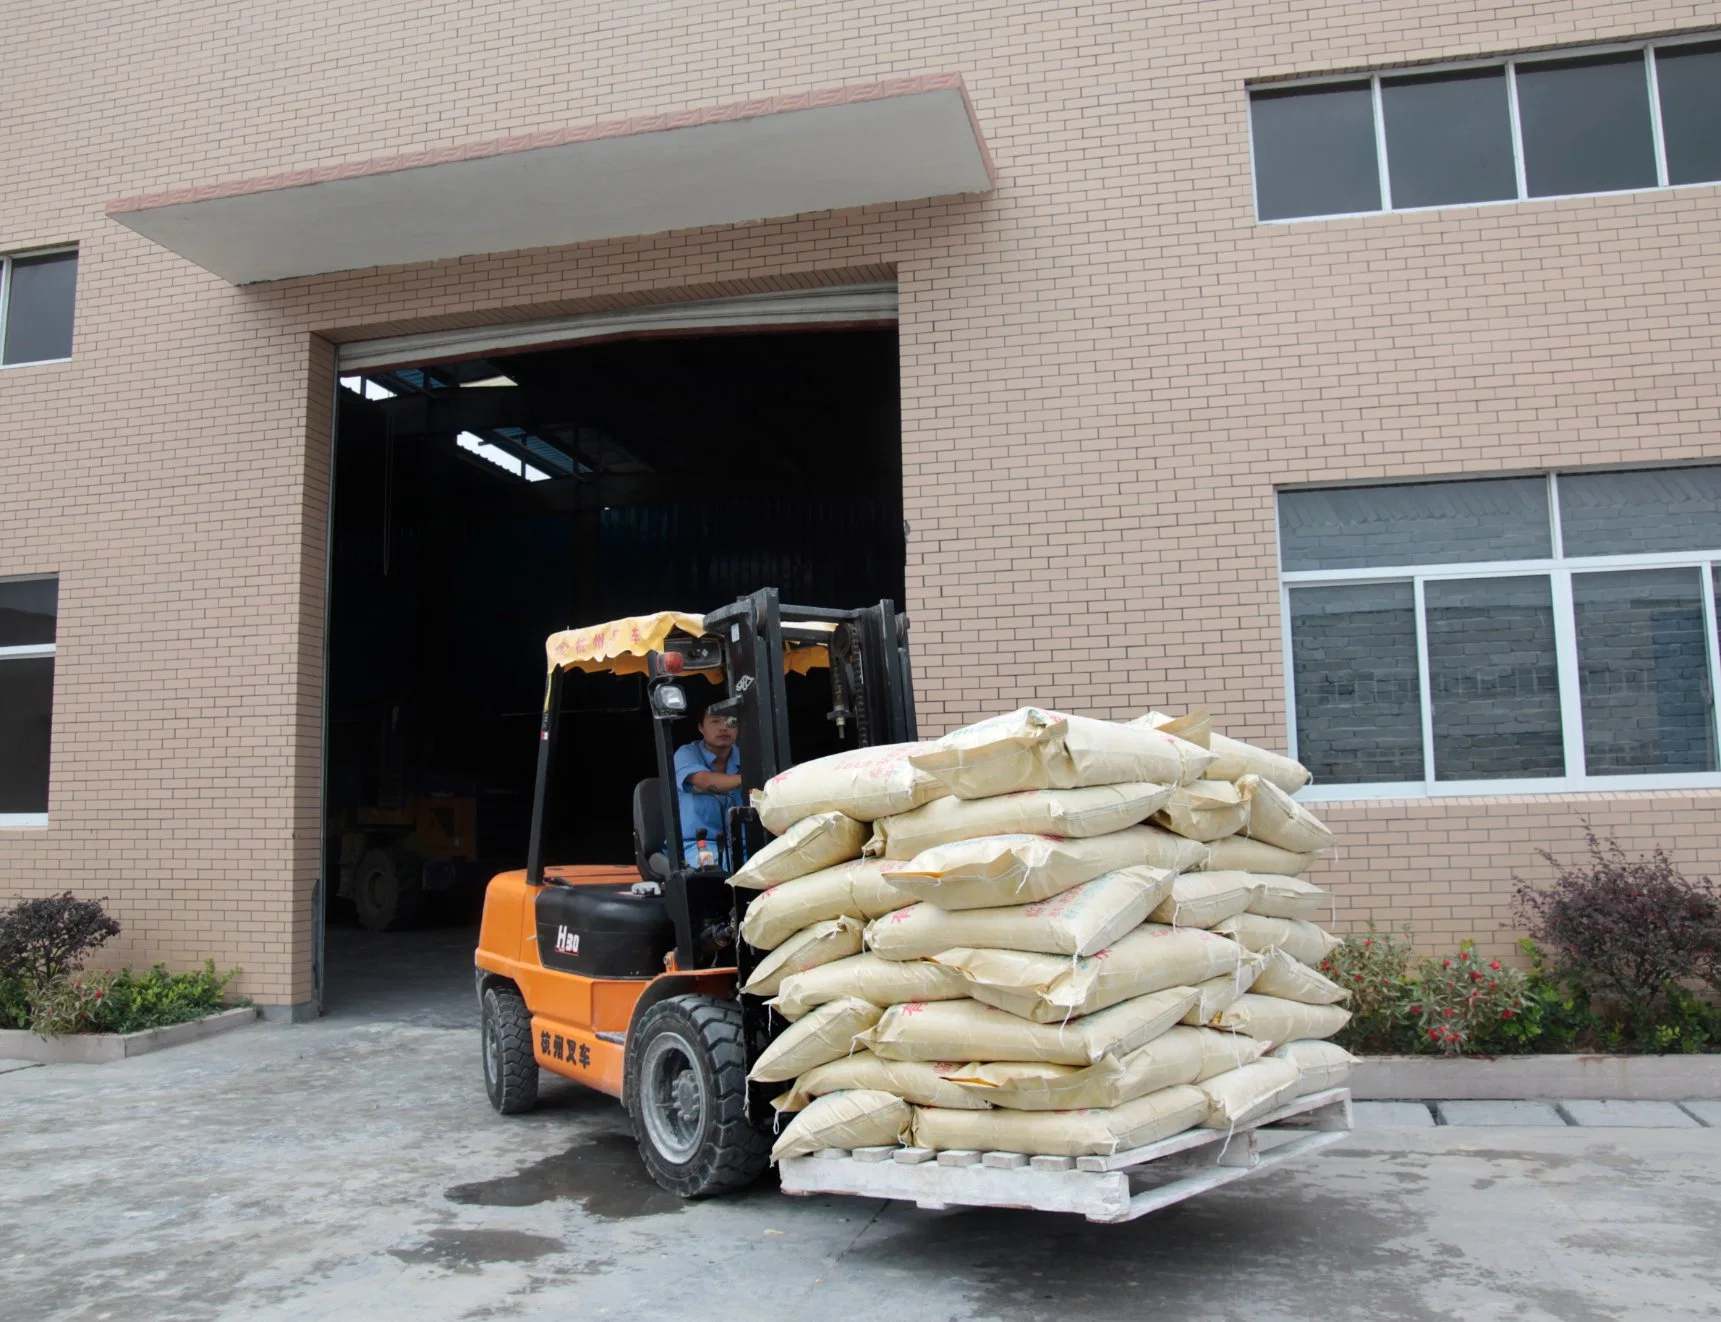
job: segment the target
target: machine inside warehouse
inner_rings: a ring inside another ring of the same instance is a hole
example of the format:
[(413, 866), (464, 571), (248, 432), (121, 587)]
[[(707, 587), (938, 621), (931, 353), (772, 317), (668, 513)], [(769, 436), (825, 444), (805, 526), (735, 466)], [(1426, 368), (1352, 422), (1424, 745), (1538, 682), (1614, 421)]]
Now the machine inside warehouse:
[[(345, 372), (338, 400), (330, 586), (325, 865), (327, 921), (387, 930), (474, 919), (485, 879), (525, 862), (546, 636), (570, 626), (663, 608), (707, 612), (766, 582), (811, 606), (904, 598), (904, 556), (896, 330), (894, 325), (623, 338)], [(654, 766), (644, 682), (639, 676), (587, 675), (565, 687), (558, 772), (562, 803), (546, 830), (546, 849), (562, 862), (623, 863), (631, 859), (630, 791)], [(797, 686), (795, 720), (811, 739), (823, 728), (829, 695), (812, 683)]]

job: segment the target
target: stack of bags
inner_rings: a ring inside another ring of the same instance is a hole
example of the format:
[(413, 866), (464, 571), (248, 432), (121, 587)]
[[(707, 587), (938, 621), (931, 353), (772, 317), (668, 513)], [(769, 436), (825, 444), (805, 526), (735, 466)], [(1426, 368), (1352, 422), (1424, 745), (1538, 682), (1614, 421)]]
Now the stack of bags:
[(1204, 715), (1174, 719), (1155, 713), (1125, 725), (1027, 707), (924, 743), (865, 749), (803, 764), (773, 779), (755, 799), (766, 828), (778, 836), (732, 876), (734, 886), (755, 890), (740, 935), (764, 956), (741, 991), (765, 998), (788, 1024), (754, 1065), (753, 1080), (787, 1085), (775, 1106), (792, 1116), (772, 1155), (887, 1144), (1066, 1156), (1104, 1154), (1148, 1144), (1199, 1124), (1224, 1129), (1348, 1078), (1352, 1057), (1325, 1040), (1345, 1024), (1344, 991), (1314, 969), (1337, 941), (1312, 923), (1327, 894), (1301, 878), (1333, 837), (1291, 794), (1309, 778), (1296, 762), (1212, 733)]

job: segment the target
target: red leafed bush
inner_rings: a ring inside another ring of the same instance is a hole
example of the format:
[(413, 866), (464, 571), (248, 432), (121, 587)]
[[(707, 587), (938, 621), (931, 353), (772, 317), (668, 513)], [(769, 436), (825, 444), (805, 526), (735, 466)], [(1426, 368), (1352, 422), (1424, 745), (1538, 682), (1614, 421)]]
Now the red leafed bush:
[(1613, 839), (1602, 840), (1586, 827), (1589, 858), (1569, 865), (1543, 850), (1543, 857), (1557, 870), (1553, 882), (1540, 886), (1517, 879), (1515, 901), (1516, 913), (1536, 943), (1549, 952), (1556, 973), (1574, 987), (1611, 1001), (1629, 1022), (1648, 1026), (1681, 991), (1681, 981), (1705, 977), (1715, 980), (1721, 941), (1721, 895), (1708, 877), (1686, 878), (1659, 847), (1648, 855), (1630, 859)]
[(100, 900), (80, 900), (68, 892), (60, 896), (23, 900), (0, 914), (0, 978), (13, 979), (28, 987), (41, 987), (81, 966), (86, 955), (120, 931), (120, 924), (106, 913)]

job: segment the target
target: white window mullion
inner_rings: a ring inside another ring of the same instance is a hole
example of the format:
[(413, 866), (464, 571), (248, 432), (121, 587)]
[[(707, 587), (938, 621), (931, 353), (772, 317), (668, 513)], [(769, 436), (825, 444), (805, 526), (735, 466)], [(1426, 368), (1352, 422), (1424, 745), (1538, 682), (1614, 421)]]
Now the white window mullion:
[(1374, 128), (1379, 186), (1383, 212), (1393, 210), (1384, 121), (1384, 108), (1380, 76), (1371, 77), (1371, 86)]
[(1423, 751), (1423, 766), (1425, 783), (1434, 784), (1436, 771), (1434, 753), (1432, 704), (1425, 607), (1424, 580), (1419, 577), (1413, 580), (1417, 655)]
[(1548, 477), (1548, 494), (1550, 517), (1551, 550), (1554, 560), (1564, 559), (1563, 535), (1557, 478), (1555, 472), (1549, 472)]
[(1644, 51), (1645, 67), (1658, 186), (1667, 188), (1669, 181), (1659, 93), (1657, 64), (1653, 46), (1646, 46)]
[(1552, 593), (1556, 650), (1566, 776), (1570, 780), (1578, 780), (1587, 775), (1584, 746), (1578, 650), (1572, 594), (1572, 573), (1568, 570), (1557, 570), (1550, 575)]
[(41, 658), (54, 656), (56, 652), (56, 643), (32, 644), (0, 647), (0, 663), (8, 660)]
[(1721, 634), (1718, 634), (1713, 565), (1705, 564), (1700, 567), (1702, 579), (1702, 595), (1706, 635), (1706, 651), (1708, 659), (1708, 696), (1712, 726), (1715, 730), (1717, 756), (1721, 758)]
[(3, 361), (3, 356), (9, 300), (11, 258), (0, 258), (0, 361)]
[(1513, 151), (1517, 196), (1521, 200), (1527, 198), (1527, 186), (1515, 61), (1507, 61), (1506, 68), (1509, 114)]
[(1299, 760), (1299, 736), (1297, 720), (1296, 693), (1294, 670), (1294, 652), (1291, 628), (1290, 589), (1281, 587), (1281, 622), (1285, 701), (1288, 732), (1287, 745), (1292, 760)]

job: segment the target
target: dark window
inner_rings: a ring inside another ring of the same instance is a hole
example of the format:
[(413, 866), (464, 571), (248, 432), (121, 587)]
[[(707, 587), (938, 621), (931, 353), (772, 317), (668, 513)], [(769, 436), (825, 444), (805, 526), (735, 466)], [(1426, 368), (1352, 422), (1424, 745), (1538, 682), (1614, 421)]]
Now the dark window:
[(1721, 466), (1562, 475), (1558, 478), (1563, 548), (1567, 556), (1609, 555), (1654, 552), (1721, 549)]
[(1351, 783), (1422, 781), (1424, 772), (1413, 586), (1409, 582), (1292, 589), (1290, 607), (1299, 760), (1310, 768), (1318, 782)]
[(0, 582), (0, 648), (54, 643), (56, 638), (57, 596), (57, 580), (52, 578)]
[(1258, 214), (1264, 220), (1373, 211), (1381, 207), (1371, 88), (1367, 81), (1306, 88), (1252, 92), (1250, 103)]
[(1572, 594), (1576, 625), (1586, 769), (1591, 776), (1714, 771), (1716, 767), (1707, 639), (1699, 569), (1682, 568), (1573, 575)]
[(1436, 780), (1554, 777), (1565, 775), (1562, 726), (1551, 585), (1545, 576), (1426, 582), (1424, 597)]
[(1657, 179), (1645, 64), (1641, 53), (1517, 64), (1516, 76), (1527, 191), (1530, 196), (1577, 194), (1652, 187)]
[(1552, 554), (1545, 479), (1498, 479), (1289, 492), (1279, 495), (1282, 568), (1287, 572), (1541, 558)]
[(1679, 184), (1721, 180), (1721, 42), (1663, 48), (1655, 52), (1663, 134), (1669, 184)]
[(1517, 194), (1506, 76), (1502, 66), (1454, 73), (1382, 79), (1381, 89), (1392, 203), (1395, 209), (1513, 199)]
[(71, 357), (77, 254), (70, 252), (10, 259), (6, 279), (5, 337), (0, 359), (6, 366)]
[(48, 809), (49, 760), (54, 661), (52, 657), (0, 658), (0, 813), (45, 813)]

